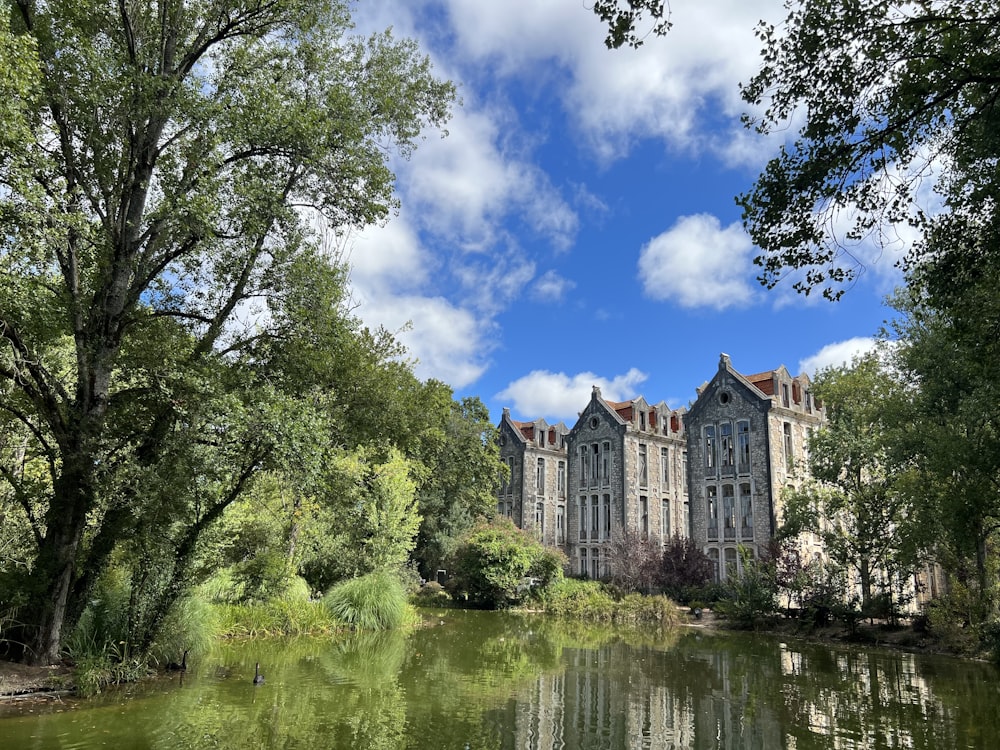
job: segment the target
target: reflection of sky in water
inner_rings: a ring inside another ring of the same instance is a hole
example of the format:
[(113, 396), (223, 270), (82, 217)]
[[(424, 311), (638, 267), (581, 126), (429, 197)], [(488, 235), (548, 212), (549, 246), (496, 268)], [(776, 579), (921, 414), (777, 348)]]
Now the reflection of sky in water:
[[(7, 706), (0, 727), (3, 748), (371, 748), (482, 748), (540, 750), (612, 750), (640, 748), (917, 748), (994, 748), (1000, 736), (995, 666), (888, 652), (828, 647), (740, 634), (714, 634), (688, 627), (661, 634), (559, 622), (539, 617), (442, 610), (412, 633), (354, 634), (343, 639), (306, 639), (223, 643), (209, 654), (191, 654), (188, 674), (176, 674), (87, 701)], [(257, 660), (267, 680), (261, 687), (251, 684)]]

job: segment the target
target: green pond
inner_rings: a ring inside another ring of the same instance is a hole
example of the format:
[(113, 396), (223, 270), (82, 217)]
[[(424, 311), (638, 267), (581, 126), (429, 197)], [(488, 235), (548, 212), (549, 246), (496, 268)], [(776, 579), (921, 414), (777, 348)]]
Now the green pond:
[[(189, 658), (189, 670), (90, 699), (0, 704), (0, 749), (187, 748), (525, 749), (746, 748), (803, 750), (807, 748), (1000, 748), (1000, 675), (993, 665), (883, 651), (849, 648), (684, 627), (661, 633), (561, 622), (538, 616), (443, 610), (422, 612), (428, 625), (408, 633), (356, 634), (344, 638), (231, 642)], [(259, 661), (266, 683), (253, 685), (254, 665)]]

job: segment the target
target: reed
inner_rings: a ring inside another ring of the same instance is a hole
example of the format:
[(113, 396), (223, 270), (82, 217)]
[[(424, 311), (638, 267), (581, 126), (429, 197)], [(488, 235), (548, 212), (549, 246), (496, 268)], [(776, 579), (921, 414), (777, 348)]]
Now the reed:
[(387, 572), (375, 572), (360, 577), (347, 580), (335, 586), (326, 596), (324, 600), (332, 615), (354, 629), (363, 630), (391, 630), (404, 624), (407, 618), (407, 598), (404, 590), (397, 577)]

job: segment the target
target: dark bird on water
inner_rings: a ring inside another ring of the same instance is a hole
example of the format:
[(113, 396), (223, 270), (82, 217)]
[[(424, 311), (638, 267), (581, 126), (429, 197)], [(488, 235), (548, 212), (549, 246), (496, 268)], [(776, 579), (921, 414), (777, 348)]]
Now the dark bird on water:
[(183, 651), (182, 660), (179, 664), (175, 662), (171, 662), (167, 664), (167, 669), (170, 671), (179, 671), (184, 672), (187, 668), (186, 660), (189, 650), (187, 649)]
[(260, 672), (259, 665), (258, 661), (255, 666), (255, 675), (253, 679), (253, 685), (260, 685), (264, 683), (264, 676)]

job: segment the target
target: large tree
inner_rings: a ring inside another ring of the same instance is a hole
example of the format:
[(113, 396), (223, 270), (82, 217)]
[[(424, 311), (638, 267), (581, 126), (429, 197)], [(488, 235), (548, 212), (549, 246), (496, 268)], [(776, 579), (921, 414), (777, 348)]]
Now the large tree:
[[(760, 252), (761, 281), (770, 288), (790, 275), (793, 287), (806, 294), (815, 289), (837, 299), (865, 268), (854, 249), (859, 241), (895, 240), (894, 225), (913, 223), (920, 231), (941, 216), (975, 205), (977, 215), (996, 222), (996, 200), (1000, 75), (1000, 4), (995, 0), (929, 0), (904, 4), (881, 0), (795, 0), (783, 25), (762, 25), (758, 31), (765, 47), (762, 68), (743, 89), (744, 99), (755, 108), (746, 123), (763, 133), (781, 133), (797, 126), (797, 135), (766, 167), (751, 190), (740, 197), (745, 225)], [(928, 248), (918, 243), (907, 260), (919, 263)], [(961, 255), (966, 249), (962, 244), (939, 252)]]
[[(7, 0), (17, 54), (34, 51), (38, 71), (23, 119), (26, 124), (0, 158), (0, 332), (4, 411), (22, 424), (51, 470), (51, 492), (34, 518), (37, 543), (26, 610), (28, 658), (41, 663), (57, 660), (65, 620), (78, 610), (94, 574), (122, 538), (131, 538), (139, 523), (171, 529), (178, 553), (187, 554), (202, 529), (293, 441), (281, 428), (306, 394), (277, 390), (265, 366), (286, 337), (304, 336), (298, 311), (305, 293), (333, 271), (311, 226), (360, 225), (383, 219), (393, 207), (393, 177), (386, 163), (394, 147), (406, 155), (424, 126), (445, 120), (454, 90), (434, 77), (413, 43), (382, 34), (352, 39), (345, 4), (299, 0), (122, 3)], [(185, 504), (184, 513), (166, 513), (180, 502), (159, 488), (166, 473)], [(216, 470), (196, 483), (184, 463)], [(0, 50), (13, 48), (5, 35)]]
[(815, 396), (826, 404), (826, 423), (812, 434), (808, 444), (810, 473), (816, 482), (788, 495), (784, 532), (797, 529), (819, 535), (832, 561), (855, 572), (860, 583), (863, 606), (867, 608), (876, 592), (894, 596), (917, 563), (916, 544), (911, 538), (912, 526), (906, 495), (898, 486), (912, 466), (893, 449), (900, 413), (904, 408), (904, 390), (899, 380), (875, 352), (856, 358), (851, 365), (822, 370), (815, 381)]
[(895, 324), (901, 340), (896, 352), (896, 365), (913, 383), (905, 432), (901, 432), (897, 451), (913, 457), (920, 474), (910, 490), (920, 527), (928, 533), (926, 543), (952, 577), (974, 591), (982, 606), (979, 617), (992, 616), (997, 602), (996, 547), (1000, 530), (1000, 409), (997, 397), (999, 382), (996, 364), (1000, 355), (1000, 276), (995, 265), (981, 270), (978, 282), (966, 284), (961, 292), (955, 292), (947, 305), (930, 304), (926, 287), (916, 279), (910, 289), (897, 295), (895, 303), (902, 314)]

